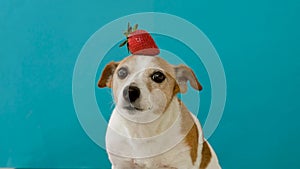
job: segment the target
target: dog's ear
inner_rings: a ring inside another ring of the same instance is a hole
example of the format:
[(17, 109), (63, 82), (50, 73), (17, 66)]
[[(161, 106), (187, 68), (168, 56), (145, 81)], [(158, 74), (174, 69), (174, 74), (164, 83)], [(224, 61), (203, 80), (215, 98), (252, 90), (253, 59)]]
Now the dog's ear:
[(100, 78), (98, 82), (98, 87), (100, 88), (107, 87), (111, 88), (112, 83), (112, 79), (114, 72), (116, 69), (119, 63), (117, 62), (111, 62), (107, 64), (104, 69)]
[(177, 85), (175, 86), (175, 90), (176, 92), (185, 93), (187, 90), (187, 81), (189, 81), (191, 86), (195, 89), (200, 91), (201, 89), (202, 91), (202, 87), (192, 69), (184, 65), (179, 65), (174, 67), (175, 71)]

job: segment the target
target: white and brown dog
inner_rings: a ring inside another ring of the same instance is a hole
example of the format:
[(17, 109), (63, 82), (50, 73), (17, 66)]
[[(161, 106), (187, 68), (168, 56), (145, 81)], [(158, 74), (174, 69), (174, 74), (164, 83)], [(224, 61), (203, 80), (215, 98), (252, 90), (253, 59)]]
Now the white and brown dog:
[(116, 106), (113, 111), (108, 126), (106, 137), (106, 146), (113, 169), (217, 169), (221, 168), (218, 162), (217, 156), (207, 141), (203, 137), (202, 129), (198, 120), (184, 105), (177, 97), (177, 93), (183, 93), (187, 91), (187, 81), (189, 81), (191, 86), (197, 90), (201, 90), (202, 88), (195, 75), (189, 67), (182, 65), (174, 66), (157, 56), (146, 56), (132, 55), (119, 62), (110, 62), (105, 68), (98, 83), (99, 88), (107, 87), (112, 88), (113, 96)]

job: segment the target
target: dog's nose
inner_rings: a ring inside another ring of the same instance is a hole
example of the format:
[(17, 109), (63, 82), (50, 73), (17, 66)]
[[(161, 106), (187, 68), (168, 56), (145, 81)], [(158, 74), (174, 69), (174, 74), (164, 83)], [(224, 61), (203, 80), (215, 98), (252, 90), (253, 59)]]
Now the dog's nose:
[(132, 103), (139, 98), (140, 94), (140, 89), (138, 87), (134, 86), (127, 86), (123, 91), (123, 96), (125, 99), (126, 100), (130, 102), (131, 103)]

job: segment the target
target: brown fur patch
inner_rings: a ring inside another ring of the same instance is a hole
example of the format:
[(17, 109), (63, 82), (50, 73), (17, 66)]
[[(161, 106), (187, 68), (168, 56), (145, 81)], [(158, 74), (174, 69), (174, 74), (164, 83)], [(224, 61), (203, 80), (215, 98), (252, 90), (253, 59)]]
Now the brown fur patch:
[[(174, 70), (172, 65), (171, 65), (167, 62), (161, 58), (159, 57), (155, 57), (154, 61), (153, 59), (153, 64), (163, 70), (166, 77), (167, 77), (169, 85), (173, 85), (173, 83), (174, 83), (172, 79), (174, 79), (175, 82)], [(162, 88), (163, 91), (169, 89), (163, 88)]]
[(198, 146), (198, 132), (196, 124), (195, 123), (186, 137), (185, 140), (190, 147), (191, 148), (190, 150), (190, 154), (193, 164), (194, 164), (197, 158)]
[(125, 58), (119, 62), (116, 62), (112, 61), (106, 65), (102, 73), (98, 82), (98, 87), (100, 88), (107, 87), (112, 88), (112, 79), (115, 71), (119, 65), (121, 65), (131, 59), (133, 59), (137, 57), (138, 56), (132, 55)]
[(150, 93), (155, 87), (153, 84), (155, 82), (151, 82), (151, 79), (150, 81), (149, 77), (151, 74), (152, 70), (148, 69), (146, 69), (145, 72), (145, 74), (149, 75), (147, 77), (143, 77), (145, 78), (144, 81), (146, 82), (146, 86)]
[(98, 87), (100, 88), (107, 87), (111, 88), (112, 85), (111, 81), (112, 83), (112, 77), (114, 73), (114, 72), (117, 67), (119, 63), (112, 61), (113, 62), (108, 63), (105, 67), (100, 78), (98, 82)]
[(185, 138), (185, 141), (190, 148), (190, 154), (193, 165), (195, 163), (197, 159), (198, 145), (199, 135), (197, 126), (194, 121), (193, 118), (188, 110), (182, 102), (178, 99), (181, 107), (182, 119), (182, 134), (186, 134), (187, 131), (189, 130), (189, 131)]
[(177, 83), (176, 81), (174, 87), (173, 92), (173, 96), (180, 92), (180, 88)]
[(171, 65), (166, 61), (159, 57), (155, 57), (155, 59), (153, 61), (154, 64), (158, 66), (162, 69), (169, 73), (174, 72), (173, 66)]
[(205, 142), (203, 142), (202, 153), (202, 160), (201, 158), (200, 168), (198, 169), (205, 169), (208, 165), (211, 159), (211, 155), (212, 157), (211, 152), (208, 144), (205, 140)]
[(174, 67), (176, 75), (177, 82), (180, 88), (180, 92), (183, 93), (185, 93), (187, 89), (187, 81), (189, 81), (191, 86), (195, 89), (200, 91), (201, 89), (202, 91), (202, 87), (197, 78), (195, 74), (192, 69), (186, 66), (181, 64), (181, 65), (176, 66)]

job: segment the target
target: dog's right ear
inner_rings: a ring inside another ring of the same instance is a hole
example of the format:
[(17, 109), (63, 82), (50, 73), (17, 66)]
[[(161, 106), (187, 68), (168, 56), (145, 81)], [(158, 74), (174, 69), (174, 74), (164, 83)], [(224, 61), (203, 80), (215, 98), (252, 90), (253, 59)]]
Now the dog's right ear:
[(113, 75), (119, 63), (117, 62), (111, 62), (107, 64), (104, 69), (100, 78), (98, 82), (98, 87), (101, 88), (107, 87), (111, 88)]
[(185, 93), (187, 90), (187, 81), (189, 81), (191, 86), (195, 89), (199, 91), (202, 90), (202, 87), (197, 78), (195, 74), (192, 69), (184, 65), (177, 65), (179, 66), (175, 66), (175, 71), (177, 84), (175, 88), (175, 94), (176, 92)]

